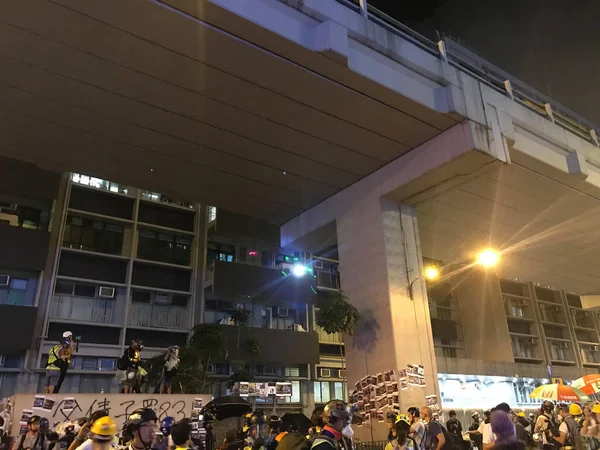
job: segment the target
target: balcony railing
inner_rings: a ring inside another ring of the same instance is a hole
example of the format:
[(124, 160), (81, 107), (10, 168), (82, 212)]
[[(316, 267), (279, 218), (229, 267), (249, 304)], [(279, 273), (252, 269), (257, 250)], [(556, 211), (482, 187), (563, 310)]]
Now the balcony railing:
[(430, 313), (430, 317), (433, 318), (445, 320), (451, 320), (457, 322), (459, 321), (459, 313), (454, 308), (447, 306), (438, 306), (434, 304), (430, 304), (429, 307)]
[(573, 317), (574, 326), (584, 328), (591, 329), (595, 329), (595, 324), (594, 326), (593, 318), (588, 314), (584, 312), (579, 312), (581, 313), (574, 313), (572, 317)]
[(112, 323), (115, 316), (116, 302), (114, 299), (89, 298), (63, 295), (56, 295), (53, 297), (50, 314), (51, 319), (62, 319), (85, 322), (102, 323)]
[(594, 349), (594, 347), (581, 347), (580, 352), (582, 360), (582, 363), (587, 364), (600, 364), (600, 351)]
[(185, 208), (193, 209), (193, 203), (190, 202), (174, 200), (167, 196), (163, 194), (155, 192), (149, 191), (142, 191), (142, 199), (160, 203), (184, 207)]
[(169, 305), (163, 305), (139, 303), (134, 302), (131, 306), (128, 322), (128, 326), (155, 328), (165, 328), (185, 330), (189, 328), (190, 320), (190, 312), (188, 308), (176, 307)]
[(521, 105), (543, 116), (557, 125), (575, 134), (589, 142), (597, 146), (598, 142), (595, 130), (598, 126), (593, 123), (531, 87), (457, 43), (447, 37), (436, 43), (425, 37), (378, 9), (368, 4), (368, 0), (361, 0), (361, 7), (351, 0), (336, 0), (342, 4), (366, 17), (368, 21), (372, 22), (440, 59), (444, 59), (452, 66), (461, 71), (466, 73), (495, 90), (509, 97)]
[(116, 193), (127, 194), (128, 192), (128, 187), (119, 184), (111, 181), (76, 173), (72, 173), (71, 178), (73, 183), (91, 187), (98, 189)]
[(327, 334), (321, 327), (315, 326), (315, 330), (318, 334), (319, 342), (326, 343), (333, 343), (338, 344), (343, 343), (343, 340), (340, 333), (337, 333)]

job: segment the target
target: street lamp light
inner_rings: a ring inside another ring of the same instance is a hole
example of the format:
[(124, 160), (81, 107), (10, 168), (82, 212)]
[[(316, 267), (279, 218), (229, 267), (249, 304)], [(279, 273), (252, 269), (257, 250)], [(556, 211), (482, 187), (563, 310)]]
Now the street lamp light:
[(439, 270), (437, 267), (433, 266), (429, 266), (424, 268), (424, 276), (426, 280), (434, 280), (438, 278), (440, 274)]
[(496, 250), (488, 248), (478, 253), (476, 261), (477, 263), (486, 268), (489, 268), (494, 266), (498, 263), (500, 258), (499, 254)]
[(301, 264), (294, 264), (292, 267), (291, 271), (293, 275), (297, 277), (301, 277), (305, 275), (307, 271), (307, 267)]

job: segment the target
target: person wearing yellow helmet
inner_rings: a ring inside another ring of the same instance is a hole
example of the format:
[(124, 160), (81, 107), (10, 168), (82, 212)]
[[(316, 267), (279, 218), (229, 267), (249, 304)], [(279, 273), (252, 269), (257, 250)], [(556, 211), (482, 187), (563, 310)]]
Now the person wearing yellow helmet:
[(395, 438), (386, 445), (386, 450), (401, 450), (414, 449), (415, 445), (413, 440), (409, 438), (409, 435), (411, 427), (411, 420), (408, 414), (402, 414), (402, 413), (395, 416), (393, 433)]
[(576, 403), (572, 403), (569, 407), (569, 414), (574, 417), (581, 416), (583, 413), (582, 409), (580, 405)]
[(113, 440), (115, 436), (117, 429), (115, 422), (108, 416), (104, 416), (95, 421), (90, 428), (90, 432), (89, 436), (93, 443), (93, 450), (107, 450), (111, 448), (113, 444)]

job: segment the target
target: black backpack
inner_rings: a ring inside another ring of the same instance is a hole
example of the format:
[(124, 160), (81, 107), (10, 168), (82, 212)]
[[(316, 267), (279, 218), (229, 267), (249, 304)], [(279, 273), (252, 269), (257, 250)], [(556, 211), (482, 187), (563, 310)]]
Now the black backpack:
[(445, 439), (445, 444), (443, 445), (441, 450), (467, 450), (469, 443), (462, 438), (462, 436), (459, 437), (458, 435), (451, 433), (440, 423), (438, 423), (441, 429)]

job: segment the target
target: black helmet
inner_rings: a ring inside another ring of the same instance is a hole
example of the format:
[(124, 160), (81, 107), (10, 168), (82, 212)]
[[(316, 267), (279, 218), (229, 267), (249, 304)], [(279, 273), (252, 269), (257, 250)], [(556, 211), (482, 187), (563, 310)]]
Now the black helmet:
[(130, 427), (136, 428), (140, 426), (144, 423), (151, 421), (156, 421), (159, 419), (153, 409), (147, 408), (138, 408), (131, 413), (128, 417), (126, 423)]
[(27, 424), (30, 425), (34, 423), (40, 423), (41, 421), (41, 417), (38, 415), (33, 415), (27, 420)]
[(547, 413), (551, 414), (554, 410), (554, 405), (551, 401), (547, 400), (545, 400), (542, 404), (540, 408), (541, 413)]
[(323, 417), (325, 424), (331, 424), (335, 422), (339, 419), (349, 422), (352, 416), (351, 411), (347, 403), (341, 400), (333, 400), (326, 404), (324, 410)]
[(311, 421), (313, 425), (317, 427), (321, 427), (324, 425), (323, 420), (323, 415), (324, 407), (320, 406), (314, 409), (311, 417)]
[(266, 423), (267, 423), (267, 421), (266, 414), (262, 411), (257, 411), (253, 412), (248, 421), (249, 425), (262, 425)]
[(215, 418), (213, 414), (209, 412), (205, 412), (203, 416), (203, 424), (212, 423), (215, 421)]
[(275, 415), (271, 415), (269, 418), (269, 424), (270, 428), (277, 429), (281, 428), (282, 420), (279, 416)]
[(420, 417), (420, 411), (418, 407), (413, 406), (413, 407), (408, 408), (407, 412), (413, 416), (413, 417), (418, 418)]

